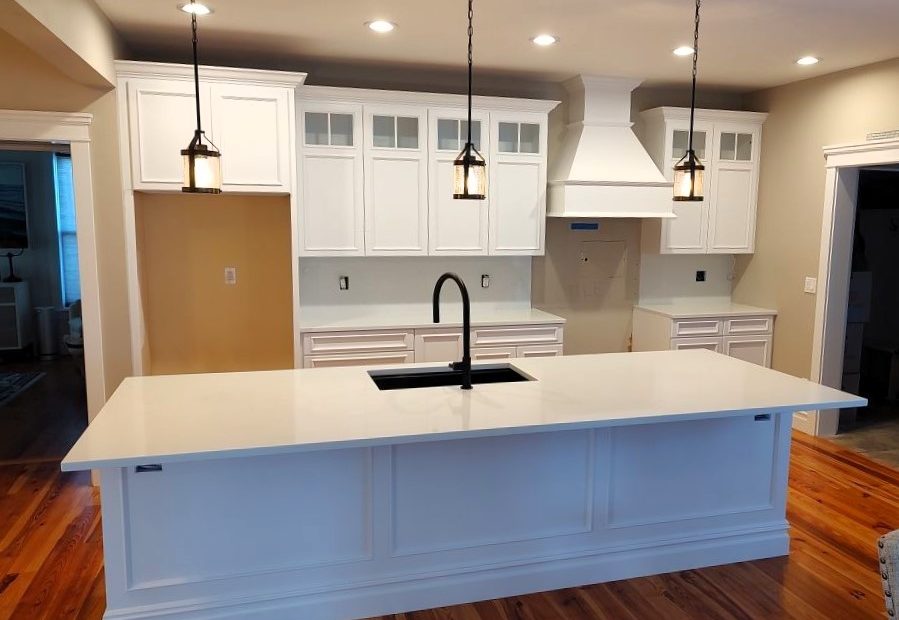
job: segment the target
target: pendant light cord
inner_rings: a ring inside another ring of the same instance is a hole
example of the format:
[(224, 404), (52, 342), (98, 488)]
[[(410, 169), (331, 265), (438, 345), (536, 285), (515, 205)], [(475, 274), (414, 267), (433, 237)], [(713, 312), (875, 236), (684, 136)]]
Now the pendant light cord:
[(693, 58), (692, 63), (692, 80), (691, 103), (690, 117), (689, 140), (689, 145), (688, 150), (692, 155), (693, 152), (694, 116), (695, 116), (696, 98), (697, 66), (698, 61), (699, 41), (700, 11), (701, 0), (696, 0), (695, 11)]
[[(202, 133), (201, 122), (200, 97), (199, 75), (198, 62), (198, 50), (197, 17), (196, 12), (192, 12), (192, 46), (193, 54), (194, 74), (196, 105), (196, 110), (197, 132), (198, 136)], [(194, 0), (191, 0), (191, 4), (194, 4)]]
[(472, 87), (473, 65), (473, 0), (469, 0), (468, 3), (468, 126), (467, 128), (468, 132), (467, 143), (469, 151), (472, 145)]

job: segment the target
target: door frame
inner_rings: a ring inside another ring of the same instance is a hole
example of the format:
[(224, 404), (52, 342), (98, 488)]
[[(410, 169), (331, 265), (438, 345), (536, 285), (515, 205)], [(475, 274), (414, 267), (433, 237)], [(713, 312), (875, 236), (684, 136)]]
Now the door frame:
[[(887, 139), (824, 147), (826, 175), (821, 244), (811, 364), (811, 380), (839, 389), (841, 384), (855, 218), (859, 172), (861, 168), (899, 163), (899, 139)], [(839, 410), (820, 410), (797, 414), (794, 426), (816, 435), (836, 435), (838, 428)]]
[(101, 314), (91, 162), (90, 137), (91, 114), (6, 110), (0, 110), (0, 141), (66, 144), (70, 147), (72, 161), (81, 292), (84, 342), (85, 375), (87, 391), (88, 418), (91, 422), (106, 401), (106, 386), (102, 348)]

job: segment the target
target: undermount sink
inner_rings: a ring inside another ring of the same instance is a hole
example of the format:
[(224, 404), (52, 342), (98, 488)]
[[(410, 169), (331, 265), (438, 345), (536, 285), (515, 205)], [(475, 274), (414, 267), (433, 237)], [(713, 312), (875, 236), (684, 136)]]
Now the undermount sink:
[[(427, 368), (379, 370), (369, 371), (369, 375), (380, 390), (392, 390), (461, 385), (464, 373), (445, 366)], [(473, 366), (471, 370), (471, 382), (475, 385), (479, 384), (521, 382), (534, 380), (508, 365), (485, 365), (483, 366)]]

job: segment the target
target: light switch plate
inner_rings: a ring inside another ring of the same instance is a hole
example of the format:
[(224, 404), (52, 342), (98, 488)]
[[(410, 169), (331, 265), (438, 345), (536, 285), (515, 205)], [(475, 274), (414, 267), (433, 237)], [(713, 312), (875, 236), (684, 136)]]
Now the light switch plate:
[(817, 278), (813, 277), (806, 277), (804, 283), (804, 293), (815, 294), (817, 289)]

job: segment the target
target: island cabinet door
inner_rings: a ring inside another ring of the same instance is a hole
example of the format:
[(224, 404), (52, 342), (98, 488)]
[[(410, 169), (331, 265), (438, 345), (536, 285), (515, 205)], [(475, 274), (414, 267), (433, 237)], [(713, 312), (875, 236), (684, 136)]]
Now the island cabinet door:
[(426, 255), (428, 251), (428, 210), (427, 117), (425, 108), (397, 106), (365, 106), (364, 122), (365, 142), (365, 190), (364, 194), (366, 255)]
[(415, 362), (449, 362), (461, 360), (463, 353), (462, 328), (443, 328), (439, 329), (415, 330)]
[(621, 539), (670, 535), (687, 536), (690, 531), (737, 527), (768, 519), (773, 524), (783, 527), (790, 427), (789, 418), (784, 424), (785, 415), (773, 413), (672, 423), (617, 427), (609, 431), (607, 449), (600, 451), (600, 466), (610, 471), (606, 520), (609, 535)]
[[(431, 255), (486, 255), (488, 251), (488, 208), (490, 196), (483, 200), (454, 199), (454, 176), (453, 163), (468, 139), (467, 112), (460, 108), (429, 110), (429, 243)], [(472, 141), (476, 149), (486, 157), (489, 153), (488, 115), (482, 112), (474, 112), (472, 126)]]

